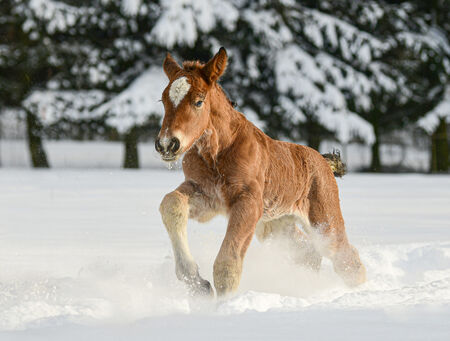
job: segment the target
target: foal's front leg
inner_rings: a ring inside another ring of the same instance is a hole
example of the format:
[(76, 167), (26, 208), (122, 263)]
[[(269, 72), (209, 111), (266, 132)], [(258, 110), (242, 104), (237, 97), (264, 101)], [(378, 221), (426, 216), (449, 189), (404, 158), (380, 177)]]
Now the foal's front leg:
[(174, 191), (166, 195), (162, 201), (160, 207), (160, 211), (163, 222), (168, 232), (172, 244), (176, 266), (176, 274), (178, 279), (184, 281), (195, 294), (200, 294), (214, 296), (214, 293), (210, 283), (199, 276), (198, 266), (194, 260), (189, 248), (187, 236), (187, 223), (189, 215), (189, 200), (195, 196), (195, 190), (190, 182), (184, 182)]
[(229, 211), (230, 216), (226, 234), (217, 257), (214, 264), (214, 283), (218, 296), (223, 296), (229, 293), (236, 291), (239, 285), (241, 277), (243, 260), (254, 233), (256, 225), (262, 214), (262, 200), (255, 199), (254, 195), (247, 195), (242, 197), (232, 205)]

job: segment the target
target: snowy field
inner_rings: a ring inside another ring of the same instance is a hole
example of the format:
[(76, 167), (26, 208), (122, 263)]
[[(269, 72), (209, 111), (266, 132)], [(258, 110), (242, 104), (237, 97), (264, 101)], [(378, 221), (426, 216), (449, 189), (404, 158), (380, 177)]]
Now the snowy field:
[[(53, 141), (44, 140), (44, 145), (50, 164), (52, 168), (120, 168), (123, 162), (124, 144), (117, 142), (95, 141), (71, 141), (67, 140)], [(389, 166), (402, 165), (420, 172), (427, 172), (429, 167), (429, 151), (409, 146), (401, 149), (398, 145), (391, 145), (383, 144), (381, 148), (381, 160), (384, 165)], [(340, 150), (349, 170), (354, 171), (370, 165), (370, 146), (358, 144), (340, 145), (332, 141), (324, 141), (321, 145), (321, 153), (327, 153), (336, 148)], [(29, 154), (25, 140), (0, 140), (0, 162), (2, 167), (22, 168), (31, 166)], [(138, 149), (141, 168), (165, 168), (155, 150), (153, 141), (138, 143)]]
[[(167, 235), (159, 217), (158, 206), (162, 196), (183, 180), (182, 172), (163, 169), (134, 171), (108, 170), (66, 170), (34, 171), (23, 169), (0, 169), (0, 340), (165, 340), (169, 339), (204, 340), (450, 340), (450, 177), (417, 175), (362, 175), (350, 174), (339, 181), (344, 214), (350, 239), (358, 248), (368, 271), (368, 282), (355, 289), (347, 288), (333, 272), (327, 260), (318, 274), (292, 265), (274, 245), (261, 245), (255, 238), (246, 257), (241, 286), (236, 296), (226, 301), (200, 301), (189, 298), (184, 287), (175, 279), (173, 258)], [(208, 224), (190, 223), (189, 234), (192, 251), (205, 278), (211, 281), (213, 261), (226, 228), (225, 218), (217, 218)]]

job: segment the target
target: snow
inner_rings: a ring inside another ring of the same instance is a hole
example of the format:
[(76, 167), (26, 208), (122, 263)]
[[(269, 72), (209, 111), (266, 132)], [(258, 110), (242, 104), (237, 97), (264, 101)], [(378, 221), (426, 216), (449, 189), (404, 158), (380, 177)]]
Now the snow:
[(122, 7), (124, 12), (130, 15), (135, 15), (138, 13), (141, 3), (142, 0), (122, 0)]
[[(85, 14), (85, 8), (79, 8), (68, 5), (60, 1), (46, 0), (31, 0), (28, 5), (31, 11), (37, 18), (46, 22), (46, 28), (49, 33), (62, 32), (67, 31), (69, 28), (74, 26), (79, 18)], [(35, 24), (30, 21), (26, 21), (23, 27), (26, 32), (35, 27)]]
[[(199, 301), (188, 297), (185, 288), (176, 280), (170, 243), (159, 216), (158, 206), (162, 196), (183, 180), (182, 172), (163, 170), (128, 171), (100, 170), (65, 170), (41, 171), (2, 169), (0, 173), (0, 265), (0, 340), (95, 340), (192, 339), (272, 339), (395, 340), (447, 340), (450, 331), (450, 231), (448, 224), (450, 217), (450, 177), (417, 175), (349, 175), (338, 181), (344, 215), (350, 240), (359, 250), (368, 271), (368, 283), (354, 289), (346, 287), (336, 275), (327, 260), (318, 274), (293, 266), (275, 244), (263, 245), (253, 240), (245, 261), (242, 282), (237, 295), (225, 301)], [(212, 265), (227, 226), (224, 218), (217, 218), (207, 224), (190, 223), (189, 228), (190, 244), (203, 276), (211, 281)]]

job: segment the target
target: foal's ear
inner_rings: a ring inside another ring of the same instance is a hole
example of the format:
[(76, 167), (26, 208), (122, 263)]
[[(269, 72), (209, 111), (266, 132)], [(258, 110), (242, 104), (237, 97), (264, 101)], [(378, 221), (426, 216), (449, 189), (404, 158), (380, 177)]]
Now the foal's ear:
[(227, 53), (224, 47), (221, 47), (217, 54), (209, 61), (206, 64), (202, 70), (203, 74), (207, 81), (211, 84), (219, 79), (224, 72), (226, 68), (227, 64)]
[(170, 53), (167, 53), (166, 57), (163, 63), (163, 69), (165, 73), (168, 77), (170, 79), (174, 78), (173, 77), (181, 68), (178, 64), (173, 58)]

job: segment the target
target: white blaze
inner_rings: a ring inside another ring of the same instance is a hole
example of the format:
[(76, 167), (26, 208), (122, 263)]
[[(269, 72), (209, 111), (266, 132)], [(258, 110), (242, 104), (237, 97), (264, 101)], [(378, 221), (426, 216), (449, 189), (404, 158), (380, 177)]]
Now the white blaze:
[(178, 105), (189, 91), (191, 85), (188, 82), (187, 78), (185, 77), (181, 77), (177, 79), (172, 83), (172, 84), (169, 91), (169, 97), (176, 108)]

